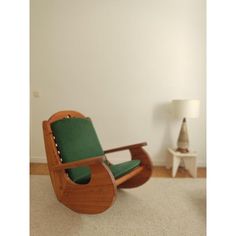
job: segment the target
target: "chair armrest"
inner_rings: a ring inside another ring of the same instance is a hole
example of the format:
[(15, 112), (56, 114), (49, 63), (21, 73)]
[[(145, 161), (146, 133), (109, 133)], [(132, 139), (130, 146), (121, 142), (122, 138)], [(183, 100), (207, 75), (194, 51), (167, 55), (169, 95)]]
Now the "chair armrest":
[(121, 147), (120, 147), (113, 149), (105, 150), (104, 152), (105, 154), (119, 151), (128, 150), (134, 149), (140, 147), (145, 146), (148, 144), (145, 142), (141, 143), (125, 146)]
[(66, 163), (62, 163), (52, 167), (52, 170), (57, 171), (65, 169), (75, 168), (80, 166), (87, 165), (97, 164), (102, 162), (103, 160), (104, 162), (104, 156), (97, 156), (99, 157), (94, 157), (86, 159), (70, 162)]

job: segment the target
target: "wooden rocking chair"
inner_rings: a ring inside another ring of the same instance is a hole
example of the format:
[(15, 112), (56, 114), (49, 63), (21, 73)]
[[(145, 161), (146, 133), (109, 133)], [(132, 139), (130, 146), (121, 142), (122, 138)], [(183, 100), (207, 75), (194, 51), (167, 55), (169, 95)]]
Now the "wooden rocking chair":
[[(58, 200), (66, 206), (74, 211), (81, 213), (96, 214), (104, 211), (110, 207), (116, 198), (117, 187), (122, 188), (130, 188), (137, 187), (145, 183), (151, 177), (152, 169), (152, 164), (148, 155), (142, 147), (148, 144), (142, 143), (103, 151), (100, 144), (91, 120), (80, 113), (75, 111), (62, 111), (56, 113), (50, 117), (47, 121), (43, 121), (43, 125), (44, 139), (48, 165), (51, 179), (54, 191)], [(113, 165), (106, 159), (105, 154), (124, 150), (129, 150), (131, 155), (132, 160), (119, 164)]]

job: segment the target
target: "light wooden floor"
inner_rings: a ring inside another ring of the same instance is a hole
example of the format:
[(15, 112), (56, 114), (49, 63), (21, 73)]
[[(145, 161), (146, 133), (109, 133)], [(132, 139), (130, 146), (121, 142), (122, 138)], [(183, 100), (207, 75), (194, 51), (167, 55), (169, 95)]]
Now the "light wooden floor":
[[(49, 174), (47, 164), (35, 163), (30, 163), (30, 174), (33, 175), (47, 175)], [(171, 178), (171, 170), (166, 169), (164, 166), (154, 166), (153, 170), (153, 174), (152, 177), (160, 177)], [(187, 178), (192, 176), (182, 167), (180, 167), (176, 175), (177, 178)], [(206, 178), (206, 168), (202, 167), (201, 166), (198, 170), (197, 177), (200, 178)]]

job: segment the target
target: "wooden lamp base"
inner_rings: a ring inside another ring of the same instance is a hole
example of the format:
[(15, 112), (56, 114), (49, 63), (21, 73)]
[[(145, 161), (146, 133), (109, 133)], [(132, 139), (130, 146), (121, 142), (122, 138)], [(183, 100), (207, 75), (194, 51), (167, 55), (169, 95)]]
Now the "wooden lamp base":
[(177, 147), (176, 151), (183, 153), (188, 153), (189, 151), (189, 141), (187, 127), (186, 118), (183, 118), (183, 119), (179, 135), (177, 142)]

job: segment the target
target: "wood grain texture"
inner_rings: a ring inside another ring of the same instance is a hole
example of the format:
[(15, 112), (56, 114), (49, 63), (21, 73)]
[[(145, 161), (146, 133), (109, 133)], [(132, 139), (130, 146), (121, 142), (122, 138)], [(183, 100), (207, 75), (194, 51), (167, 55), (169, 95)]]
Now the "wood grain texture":
[[(145, 143), (137, 144), (114, 149), (108, 150), (108, 152), (121, 151), (119, 150), (129, 149), (132, 157), (132, 159), (141, 160), (141, 167), (138, 167), (124, 176), (115, 181), (114, 177), (104, 161), (105, 156), (99, 157), (89, 158), (85, 160), (81, 160), (68, 163), (61, 163), (61, 159), (58, 153), (51, 128), (51, 123), (60, 119), (75, 117), (84, 118), (86, 117), (77, 111), (63, 111), (56, 113), (52, 116), (47, 121), (43, 121), (43, 126), (44, 140), (48, 166), (48, 168), (54, 191), (58, 200), (68, 207), (72, 210), (81, 213), (94, 214), (103, 212), (111, 206), (116, 198), (117, 186), (126, 188), (136, 187), (143, 184), (150, 178), (152, 167), (150, 159), (142, 147), (147, 144)], [(78, 184), (72, 181), (68, 176), (65, 169), (74, 168), (81, 165), (85, 165), (89, 167), (91, 171), (91, 177), (89, 183), (85, 184)]]
[[(73, 111), (62, 111), (64, 112), (59, 112), (54, 115), (50, 117), (48, 121), (43, 121), (44, 140), (47, 158), (49, 172), (51, 179), (54, 191), (57, 197), (57, 199), (72, 210), (81, 213), (94, 214), (99, 213), (104, 211), (110, 207), (114, 201), (116, 196), (116, 191), (117, 191), (114, 178), (111, 172), (105, 164), (97, 159), (96, 159), (95, 163), (91, 161), (87, 163), (91, 171), (91, 178), (89, 183), (85, 185), (79, 184), (74, 183), (68, 176), (64, 169), (60, 170), (61, 169), (57, 167), (63, 165), (60, 160), (60, 158), (55, 145), (54, 139), (51, 128), (51, 123), (59, 119), (67, 117), (84, 117), (81, 113), (77, 113)], [(55, 166), (58, 170), (54, 171)]]
[(85, 117), (82, 113), (75, 111), (70, 110), (68, 111), (61, 111), (54, 114), (49, 118), (47, 122), (50, 124), (54, 122), (55, 121), (65, 118), (75, 117), (80, 118), (85, 118)]
[(70, 180), (68, 176), (65, 180), (65, 184), (62, 191), (63, 192), (61, 198), (58, 200), (71, 209), (79, 213), (94, 214), (103, 212), (111, 206), (115, 200), (117, 191), (114, 178), (108, 169), (108, 167), (104, 163), (100, 162), (99, 164), (92, 164), (88, 166), (91, 170), (91, 178), (89, 184), (79, 185)]

